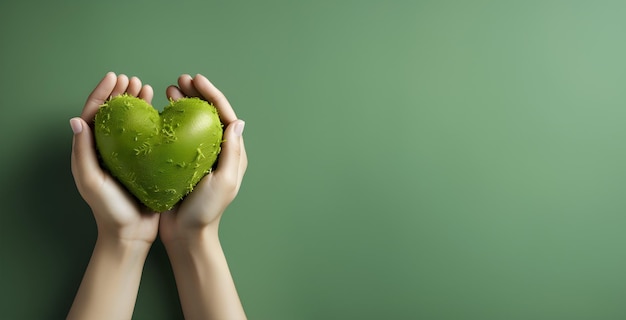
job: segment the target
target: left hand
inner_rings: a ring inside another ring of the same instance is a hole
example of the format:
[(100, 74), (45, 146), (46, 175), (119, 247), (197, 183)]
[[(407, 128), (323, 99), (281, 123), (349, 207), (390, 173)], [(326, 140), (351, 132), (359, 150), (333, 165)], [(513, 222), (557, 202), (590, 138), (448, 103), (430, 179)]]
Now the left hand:
[(117, 76), (112, 72), (108, 72), (89, 96), (80, 117), (71, 118), (70, 123), (75, 134), (72, 147), (71, 164), (72, 171), (76, 185), (82, 197), (92, 209), (98, 230), (98, 239), (141, 241), (151, 244), (156, 238), (158, 231), (159, 215), (146, 209), (114, 178), (106, 171), (100, 167), (97, 155), (91, 126), (98, 109), (109, 98), (124, 93), (141, 98), (150, 103), (153, 97), (153, 89), (147, 85), (143, 86), (140, 80), (135, 77), (129, 78), (124, 74)]

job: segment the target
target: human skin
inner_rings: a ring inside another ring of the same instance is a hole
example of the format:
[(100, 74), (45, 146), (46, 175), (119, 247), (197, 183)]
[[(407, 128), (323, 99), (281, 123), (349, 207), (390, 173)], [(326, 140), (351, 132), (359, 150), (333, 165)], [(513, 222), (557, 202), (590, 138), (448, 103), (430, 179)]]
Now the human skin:
[(176, 209), (161, 214), (159, 229), (160, 237), (167, 251), (174, 274), (185, 319), (245, 319), (246, 317), (236, 290), (218, 235), (219, 223), (223, 213), (239, 191), (247, 165), (247, 157), (242, 137), (243, 123), (236, 115), (225, 96), (202, 75), (197, 75), (193, 78), (188, 75), (182, 75), (178, 80), (178, 87), (170, 86), (167, 90), (168, 97), (176, 100), (184, 96), (200, 97), (214, 104), (226, 129), (217, 168), (201, 181), (190, 195)]
[(98, 109), (109, 97), (124, 93), (141, 98), (150, 103), (153, 97), (153, 89), (135, 77), (130, 78), (109, 72), (100, 82), (89, 96), (80, 117), (71, 119), (70, 124), (74, 133), (72, 149), (72, 171), (78, 190), (91, 209), (96, 222), (98, 234), (93, 253), (67, 319), (131, 319), (135, 304), (143, 267), (149, 250), (158, 233), (167, 250), (175, 275), (183, 309), (186, 319), (246, 319), (245, 313), (241, 304), (218, 237), (219, 221), (224, 211), (238, 193), (247, 165), (247, 159), (242, 136), (244, 122), (238, 119), (224, 95), (203, 76), (199, 75), (193, 78), (187, 75), (180, 76), (178, 85), (167, 88), (168, 97), (176, 100), (184, 96), (196, 96), (213, 103), (217, 108), (225, 128), (224, 140), (217, 168), (200, 181), (193, 192), (171, 210), (160, 214), (151, 212), (139, 203), (107, 172), (100, 167), (95, 149), (91, 125)]

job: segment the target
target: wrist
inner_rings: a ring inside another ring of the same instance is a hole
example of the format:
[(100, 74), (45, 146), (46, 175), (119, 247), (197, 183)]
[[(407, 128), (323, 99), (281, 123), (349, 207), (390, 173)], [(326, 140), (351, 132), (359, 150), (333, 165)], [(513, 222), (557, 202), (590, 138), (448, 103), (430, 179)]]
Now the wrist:
[(123, 214), (102, 213), (93, 211), (98, 232), (98, 239), (104, 242), (131, 245), (137, 247), (146, 246), (150, 247), (155, 240), (158, 232), (159, 222), (159, 216), (155, 213), (149, 215), (138, 212), (126, 212)]
[(208, 245), (219, 244), (219, 237), (217, 225), (208, 225), (201, 227), (175, 231), (171, 232), (167, 232), (167, 235), (161, 233), (161, 240), (168, 251), (169, 250), (174, 250), (178, 251), (183, 250), (200, 248)]
[(138, 255), (147, 254), (151, 247), (152, 243), (144, 240), (127, 239), (114, 235), (99, 232), (96, 242), (96, 247), (109, 252), (114, 252), (118, 254), (118, 256), (122, 257), (126, 255)]

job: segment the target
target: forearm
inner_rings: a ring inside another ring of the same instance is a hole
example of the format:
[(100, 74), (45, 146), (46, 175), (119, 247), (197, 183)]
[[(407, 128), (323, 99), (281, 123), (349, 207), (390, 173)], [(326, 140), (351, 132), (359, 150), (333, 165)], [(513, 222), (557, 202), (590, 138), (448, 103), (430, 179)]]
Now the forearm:
[(198, 319), (247, 319), (242, 306), (223, 251), (216, 230), (207, 230), (166, 245), (166, 249), (170, 258), (177, 285), (185, 319), (191, 320)]
[(75, 299), (68, 315), (68, 319), (131, 319), (136, 299), (143, 267), (150, 247), (148, 243), (141, 241), (130, 241), (115, 239), (104, 239), (100, 236), (97, 241), (91, 258)]

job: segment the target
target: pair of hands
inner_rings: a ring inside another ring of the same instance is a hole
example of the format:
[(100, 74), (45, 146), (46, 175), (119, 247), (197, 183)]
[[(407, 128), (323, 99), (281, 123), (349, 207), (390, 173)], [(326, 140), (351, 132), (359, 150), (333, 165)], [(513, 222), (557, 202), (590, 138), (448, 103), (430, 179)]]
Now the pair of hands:
[(247, 165), (247, 159), (242, 134), (245, 122), (239, 120), (227, 99), (208, 79), (201, 75), (191, 76), (183, 75), (178, 78), (178, 86), (173, 85), (167, 88), (166, 93), (169, 99), (177, 100), (183, 97), (198, 97), (212, 103), (217, 109), (221, 120), (225, 127), (223, 142), (217, 168), (202, 179), (191, 193), (171, 210), (158, 214), (151, 212), (137, 201), (121, 184), (99, 165), (91, 124), (99, 107), (110, 97), (124, 93), (141, 98), (150, 103), (153, 97), (153, 89), (148, 85), (142, 85), (140, 79), (110, 72), (100, 82), (89, 96), (80, 117), (72, 118), (70, 122), (74, 135), (71, 160), (71, 167), (76, 185), (82, 197), (92, 209), (98, 229), (98, 236), (110, 239), (138, 242), (153, 243), (158, 233), (165, 244), (170, 243), (209, 229), (216, 231), (223, 212), (238, 193)]

